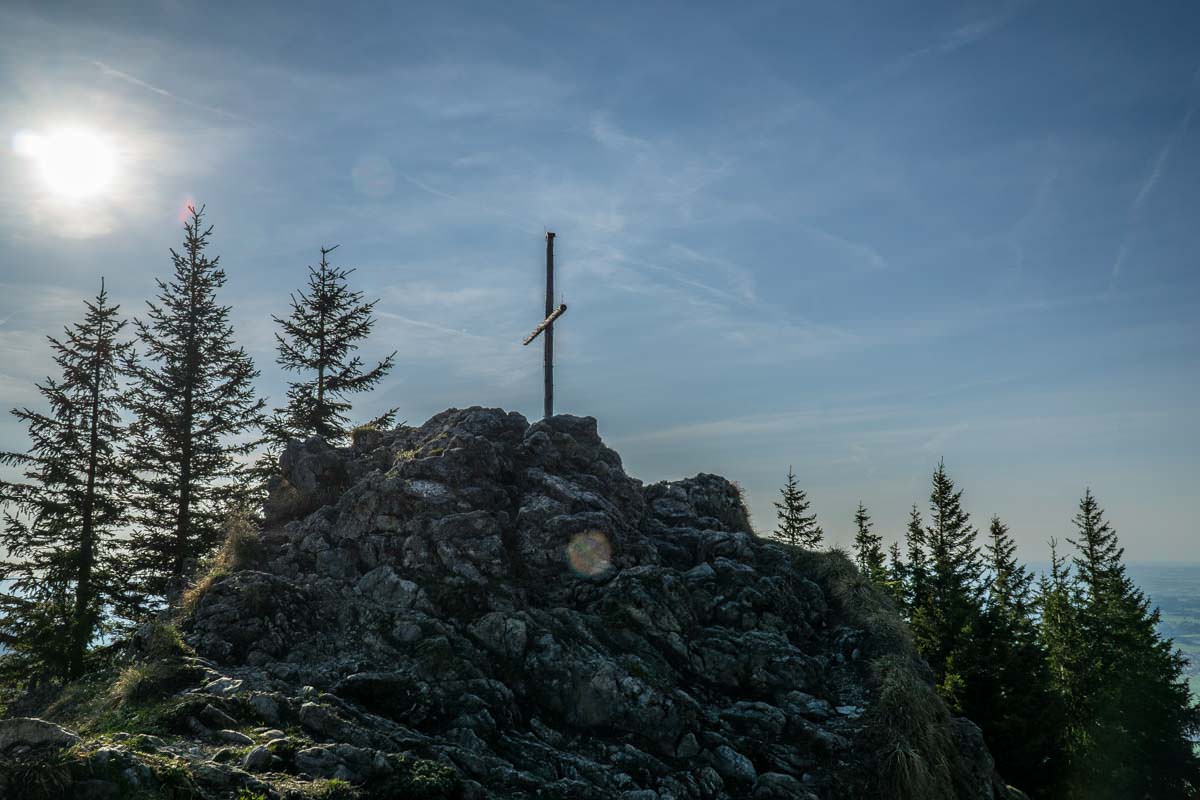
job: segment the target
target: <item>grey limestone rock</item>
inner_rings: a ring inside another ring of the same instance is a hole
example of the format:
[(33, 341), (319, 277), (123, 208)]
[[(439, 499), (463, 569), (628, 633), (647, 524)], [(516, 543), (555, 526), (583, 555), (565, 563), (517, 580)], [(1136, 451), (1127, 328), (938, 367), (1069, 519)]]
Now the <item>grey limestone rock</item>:
[[(530, 424), (518, 414), (487, 408), (450, 409), (420, 425), (356, 432), (352, 446), (338, 449), (316, 439), (287, 446), (268, 502), (261, 560), (212, 583), (183, 622), (187, 640), (221, 677), (203, 690), (219, 701), (200, 715), (210, 731), (233, 728), (223, 718), (239, 716), (241, 730), (302, 729), (302, 741), (278, 737), (249, 751), (236, 768), (207, 762), (231, 786), (246, 786), (274, 769), (368, 785), (392, 780), (406, 758), (424, 758), (453, 770), (462, 798), (560, 797), (694, 800), (859, 797), (877, 792), (872, 707), (876, 679), (869, 660), (883, 653), (832, 598), (821, 572), (754, 534), (737, 485), (711, 474), (645, 486), (625, 473), (619, 455), (601, 441), (595, 419), (562, 415)], [(982, 798), (997, 782), (982, 739), (960, 724), (955, 730)]]

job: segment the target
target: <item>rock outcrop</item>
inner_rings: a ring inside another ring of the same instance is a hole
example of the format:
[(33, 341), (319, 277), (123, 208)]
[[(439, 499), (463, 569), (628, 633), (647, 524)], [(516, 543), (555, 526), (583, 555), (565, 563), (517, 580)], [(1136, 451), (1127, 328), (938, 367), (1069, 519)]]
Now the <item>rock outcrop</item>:
[(419, 427), (356, 431), (352, 446), (338, 449), (315, 439), (286, 448), (260, 540), (236, 565), (195, 592), (181, 627), (202, 677), (174, 698), (177, 739), (158, 748), (185, 757), (190, 742), (205, 742), (197, 783), (218, 792), (248, 787), (267, 796), (286, 796), (307, 779), (341, 779), (371, 797), (564, 798), (652, 799), (925, 797), (998, 798), (1016, 795), (998, 779), (977, 727), (946, 714), (889, 607), (840, 554), (794, 554), (754, 535), (737, 486), (713, 474), (646, 486), (625, 474), (619, 456), (598, 437), (595, 420), (562, 415), (530, 425), (516, 413), (475, 408), (443, 412)]

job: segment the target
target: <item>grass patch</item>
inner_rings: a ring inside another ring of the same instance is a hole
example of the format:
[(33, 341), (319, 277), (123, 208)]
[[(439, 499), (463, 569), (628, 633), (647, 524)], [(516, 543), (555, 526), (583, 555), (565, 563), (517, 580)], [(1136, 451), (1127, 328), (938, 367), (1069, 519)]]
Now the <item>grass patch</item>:
[(152, 622), (143, 625), (136, 630), (131, 643), (137, 658), (148, 661), (175, 661), (195, 655), (194, 651), (185, 643), (179, 631), (174, 625), (164, 622)]
[(911, 633), (884, 588), (862, 575), (848, 554), (844, 550), (834, 549), (826, 552), (794, 549), (791, 554), (801, 572), (818, 584), (838, 615), (850, 624), (865, 631), (864, 648), (868, 656), (876, 657), (892, 653), (912, 653), (913, 649)]
[(872, 734), (877, 746), (879, 787), (882, 795), (905, 800), (953, 800), (957, 795), (954, 768), (958, 761), (957, 750), (949, 728), (949, 712), (932, 687), (918, 676), (911, 662), (898, 655), (880, 659), (874, 664), (879, 680), (878, 696), (871, 713)]
[(308, 796), (315, 800), (358, 800), (361, 796), (358, 790), (347, 781), (335, 778), (317, 781), (313, 783), (313, 788)]
[(132, 665), (124, 669), (113, 683), (110, 696), (123, 706), (144, 704), (164, 698), (192, 685), (198, 673), (195, 668), (178, 663), (164, 662), (153, 662)]
[[(77, 745), (67, 749), (30, 753), (13, 758), (0, 758), (0, 796), (36, 800), (59, 800), (73, 796), (72, 786), (80, 781), (99, 780), (110, 782), (118, 786), (119, 796), (131, 800), (205, 800), (208, 796), (198, 786), (185, 762), (175, 757), (152, 754), (110, 754), (102, 759), (93, 758), (96, 745), (104, 745), (102, 741), (89, 745)], [(129, 776), (136, 771), (149, 776), (150, 780), (134, 784)]]
[(215, 582), (238, 570), (256, 566), (263, 557), (264, 549), (259, 532), (252, 522), (242, 515), (233, 515), (226, 521), (226, 537), (221, 547), (203, 563), (199, 578), (183, 592), (180, 601), (180, 609), (185, 616), (191, 613), (200, 599)]
[(395, 773), (384, 782), (371, 785), (364, 795), (365, 800), (392, 800), (397, 797), (406, 800), (452, 800), (460, 796), (461, 780), (455, 769), (439, 762), (402, 755), (389, 759)]
[(199, 678), (201, 671), (186, 660), (196, 654), (183, 640), (177, 628), (169, 623), (158, 621), (144, 624), (136, 630), (130, 641), (130, 650), (136, 661), (123, 669), (107, 694), (121, 706), (142, 705), (162, 699), (190, 686)]
[(838, 619), (865, 632), (860, 644), (871, 663), (867, 677), (874, 696), (867, 718), (863, 739), (871, 755), (873, 774), (867, 776), (868, 783), (875, 783), (876, 796), (908, 800), (949, 800), (970, 795), (971, 777), (954, 738), (949, 709), (923, 671), (908, 626), (899, 615), (887, 590), (862, 575), (848, 554), (839, 548), (824, 552), (789, 548), (799, 571), (819, 585)]

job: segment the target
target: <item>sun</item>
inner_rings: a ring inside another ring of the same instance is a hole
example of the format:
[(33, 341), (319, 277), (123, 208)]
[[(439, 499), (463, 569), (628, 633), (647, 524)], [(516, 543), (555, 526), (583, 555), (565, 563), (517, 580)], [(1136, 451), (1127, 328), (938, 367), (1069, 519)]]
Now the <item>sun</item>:
[(13, 141), (14, 151), (32, 161), (49, 192), (59, 197), (70, 200), (82, 200), (98, 196), (111, 185), (117, 170), (116, 154), (110, 142), (94, 131), (79, 127), (53, 129), (44, 133), (26, 131), (18, 134)]

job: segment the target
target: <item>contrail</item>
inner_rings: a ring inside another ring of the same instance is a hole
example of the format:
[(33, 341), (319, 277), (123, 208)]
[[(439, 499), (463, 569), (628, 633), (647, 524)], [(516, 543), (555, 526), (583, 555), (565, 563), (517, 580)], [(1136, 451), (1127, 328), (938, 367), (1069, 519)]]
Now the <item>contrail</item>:
[(402, 171), (396, 171), (404, 180), (421, 190), (433, 195), (480, 210), (486, 213), (502, 216), (518, 222), (525, 231), (536, 231), (536, 227), (527, 227), (529, 223), (520, 217), (507, 211), (478, 203), (433, 187), (421, 181)]
[(153, 85), (130, 74), (114, 68), (98, 60), (92, 60), (92, 64), (101, 70), (104, 75), (112, 77), (180, 103), (201, 110), (240, 120), (239, 116), (224, 109), (195, 102), (179, 96), (163, 88)]

